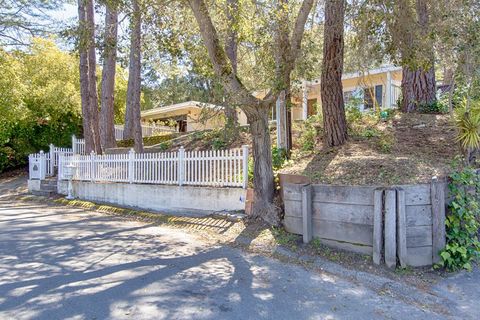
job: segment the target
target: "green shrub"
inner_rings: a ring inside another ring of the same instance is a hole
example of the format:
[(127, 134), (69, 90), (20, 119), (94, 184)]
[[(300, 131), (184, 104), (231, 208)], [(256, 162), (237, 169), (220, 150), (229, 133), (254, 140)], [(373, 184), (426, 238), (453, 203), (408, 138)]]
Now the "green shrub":
[(170, 141), (166, 141), (164, 142), (163, 142), (159, 144), (159, 148), (161, 151), (165, 151), (171, 148), (173, 143)]
[(321, 126), (321, 120), (322, 120), (321, 116), (316, 115), (308, 118), (304, 123), (304, 127), (299, 141), (301, 146), (301, 151), (313, 151), (315, 147), (316, 143), (316, 139), (318, 134), (317, 127)]
[(351, 125), (357, 123), (362, 119), (363, 115), (359, 108), (356, 106), (347, 105), (345, 108), (345, 112), (346, 116), (347, 124)]
[[(144, 146), (151, 146), (160, 144), (164, 142), (172, 139), (179, 136), (178, 133), (165, 133), (163, 134), (146, 137), (143, 138), (143, 142)], [(126, 148), (129, 147), (133, 147), (134, 145), (134, 140), (132, 139), (127, 139), (129, 140), (125, 140), (117, 141), (117, 146)]]
[(228, 148), (227, 147), (227, 143), (222, 137), (218, 137), (213, 139), (211, 145), (214, 150), (219, 150)]
[(80, 133), (81, 128), (81, 119), (74, 113), (66, 112), (61, 119), (38, 120), (29, 118), (18, 120), (14, 122), (0, 124), (0, 172), (28, 164), (28, 154), (39, 152), (40, 150), (49, 151), (49, 144), (52, 143), (57, 146), (67, 147), (71, 145), (71, 135)]
[(467, 103), (465, 100), (462, 105), (455, 109), (455, 124), (458, 130), (457, 140), (461, 145), (464, 150), (473, 149), (478, 149), (480, 146), (480, 102), (478, 101), (472, 102), (470, 107), (468, 110), (466, 105)]
[(377, 146), (378, 146), (381, 152), (386, 153), (391, 153), (393, 145), (394, 145), (395, 141), (395, 139), (393, 135), (388, 133), (385, 133), (381, 134), (377, 142)]
[(381, 134), (379, 130), (375, 128), (371, 127), (366, 127), (368, 128), (364, 128), (360, 133), (360, 136), (366, 138), (368, 138), (379, 137)]
[(418, 110), (420, 113), (435, 114), (443, 114), (448, 113), (448, 105), (438, 100), (430, 104), (419, 104), (418, 106)]
[(478, 219), (480, 216), (480, 206), (477, 196), (477, 192), (480, 191), (480, 179), (475, 170), (469, 167), (465, 167), (458, 170), (450, 175), (449, 189), (450, 195), (453, 199), (449, 206), (449, 212), (446, 219), (446, 228), (447, 242), (445, 248), (440, 252), (441, 260), (440, 265), (451, 271), (455, 271), (461, 269), (472, 270), (472, 263), (478, 259), (480, 252), (480, 243), (478, 239), (478, 234), (479, 226)]
[(272, 150), (272, 165), (274, 170), (279, 170), (285, 162), (287, 159), (287, 153), (285, 149), (281, 148), (273, 147)]

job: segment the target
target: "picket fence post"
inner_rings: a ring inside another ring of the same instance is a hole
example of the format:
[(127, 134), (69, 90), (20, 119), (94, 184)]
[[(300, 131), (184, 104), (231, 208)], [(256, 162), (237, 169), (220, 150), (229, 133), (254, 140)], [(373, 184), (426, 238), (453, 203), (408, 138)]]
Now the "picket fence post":
[(72, 146), (73, 154), (77, 154), (76, 145), (76, 139), (75, 135), (72, 135)]
[(40, 153), (40, 180), (45, 180), (46, 172), (46, 160), (45, 155), (43, 150), (42, 150), (38, 153)]
[(57, 165), (58, 171), (57, 180), (62, 180), (63, 178), (63, 172), (62, 168), (64, 160), (63, 161), (64, 154), (63, 152), (59, 152), (58, 158), (58, 162)]
[(179, 186), (182, 186), (183, 185), (185, 169), (184, 162), (185, 154), (185, 150), (183, 146), (181, 146), (178, 152), (178, 182)]
[(90, 158), (91, 162), (90, 163), (91, 166), (90, 171), (90, 176), (92, 183), (94, 180), (95, 172), (94, 174), (95, 166), (95, 152), (93, 151), (91, 151)]
[(49, 145), (50, 161), (50, 175), (54, 175), (55, 157), (55, 146), (52, 144)]
[(133, 183), (134, 179), (134, 168), (135, 152), (133, 148), (131, 148), (129, 152), (128, 163), (128, 179), (130, 184)]
[(243, 187), (245, 190), (248, 186), (248, 168), (249, 150), (249, 146), (247, 145), (243, 145), (242, 147), (243, 165)]

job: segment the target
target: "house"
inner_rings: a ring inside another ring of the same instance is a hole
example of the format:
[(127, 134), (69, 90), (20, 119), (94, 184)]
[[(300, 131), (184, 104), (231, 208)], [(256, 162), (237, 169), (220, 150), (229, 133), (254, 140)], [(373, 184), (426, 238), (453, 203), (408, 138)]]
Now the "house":
[[(385, 66), (364, 72), (348, 73), (342, 76), (345, 105), (358, 107), (362, 111), (374, 110), (377, 105), (382, 109), (395, 107), (401, 93), (402, 67)], [(190, 101), (143, 111), (141, 117), (143, 122), (166, 122), (173, 123), (178, 131), (185, 132), (223, 127), (225, 120), (223, 107), (211, 104), (194, 101)], [(302, 82), (301, 92), (292, 95), (292, 120), (304, 120), (320, 111), (321, 104), (320, 89), (320, 79)], [(237, 110), (238, 121), (240, 125), (247, 125), (246, 115), (241, 110)], [(260, 99), (265, 95), (266, 91), (258, 91), (253, 94)], [(276, 121), (276, 110), (274, 107), (271, 113), (271, 120)]]
[[(194, 101), (188, 101), (167, 106), (150, 109), (141, 112), (141, 120), (145, 123), (161, 123), (171, 125), (175, 127), (176, 131), (183, 132), (187, 132), (211, 129), (222, 127), (225, 122), (225, 118), (222, 106)], [(247, 125), (246, 115), (241, 111), (237, 110), (238, 117), (240, 125)]]
[[(401, 92), (402, 68), (393, 66), (386, 66), (364, 72), (359, 72), (343, 74), (342, 79), (345, 106), (356, 106), (362, 111), (374, 110), (376, 104), (382, 109), (395, 107), (400, 96)], [(302, 90), (300, 95), (295, 95), (292, 99), (293, 104), (292, 115), (292, 120), (305, 120), (310, 116), (316, 114), (321, 106), (320, 85), (320, 79), (302, 82)]]

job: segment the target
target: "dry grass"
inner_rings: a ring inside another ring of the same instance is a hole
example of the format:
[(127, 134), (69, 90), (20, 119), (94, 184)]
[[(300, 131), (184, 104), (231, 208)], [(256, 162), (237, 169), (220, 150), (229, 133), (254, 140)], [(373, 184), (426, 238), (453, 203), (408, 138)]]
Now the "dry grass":
[(355, 185), (409, 184), (427, 182), (434, 176), (445, 176), (448, 172), (452, 161), (459, 151), (455, 141), (455, 129), (451, 124), (449, 115), (408, 114), (398, 114), (388, 121), (357, 128), (344, 146), (337, 148), (329, 148), (324, 146), (321, 140), (317, 142), (316, 151), (308, 153), (294, 152), (293, 159), (281, 172), (285, 173), (298, 174), (309, 176), (314, 183), (321, 183)]

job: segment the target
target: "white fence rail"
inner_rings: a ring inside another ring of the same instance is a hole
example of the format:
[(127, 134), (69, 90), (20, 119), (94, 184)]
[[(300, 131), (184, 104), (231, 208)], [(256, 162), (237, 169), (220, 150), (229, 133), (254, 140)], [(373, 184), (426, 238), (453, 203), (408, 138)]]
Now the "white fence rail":
[(132, 150), (127, 154), (115, 154), (97, 155), (93, 153), (89, 155), (60, 156), (59, 179), (66, 179), (63, 175), (63, 165), (73, 165), (77, 168), (73, 180), (104, 182), (117, 182), (186, 185), (211, 186), (224, 187), (228, 186), (246, 188), (248, 181), (248, 145), (238, 149), (211, 151), (192, 151), (186, 152), (182, 147), (178, 152), (148, 153), (137, 154)]
[(52, 144), (50, 144), (49, 153), (49, 158), (51, 159), (48, 164), (50, 169), (49, 171), (52, 176), (54, 175), (55, 169), (56, 168), (58, 167), (58, 163), (59, 155), (62, 154), (69, 156), (73, 155), (73, 149), (71, 148), (63, 148), (57, 147)]

